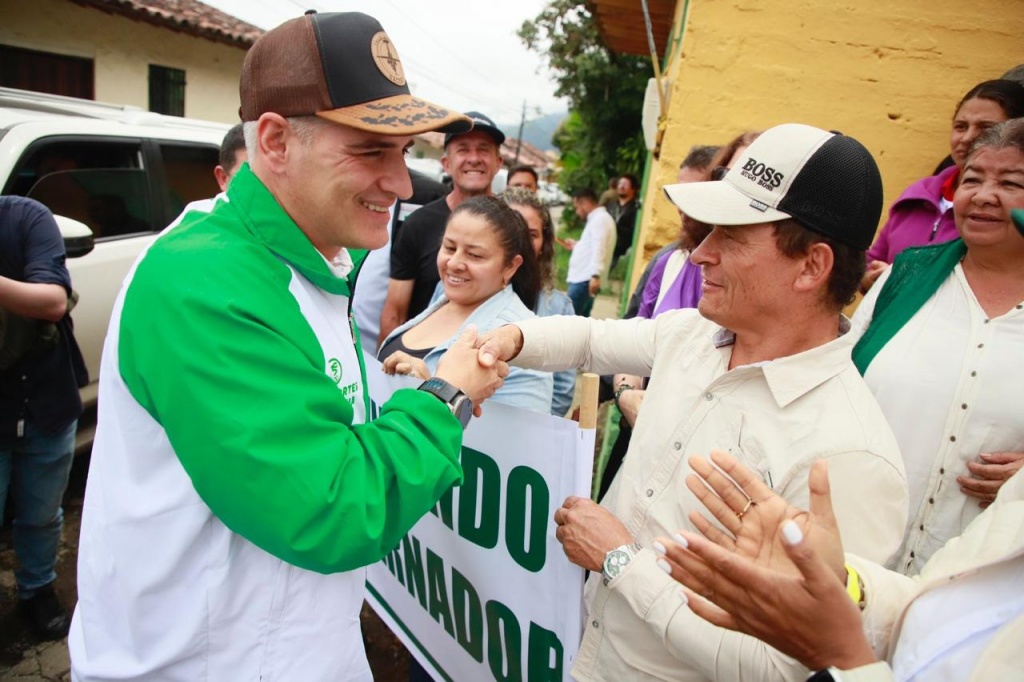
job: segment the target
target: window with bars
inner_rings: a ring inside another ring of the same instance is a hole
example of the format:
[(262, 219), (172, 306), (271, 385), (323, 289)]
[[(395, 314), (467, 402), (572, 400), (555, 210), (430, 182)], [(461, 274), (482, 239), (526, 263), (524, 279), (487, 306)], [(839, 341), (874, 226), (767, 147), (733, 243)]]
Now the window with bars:
[(177, 116), (184, 116), (185, 88), (185, 70), (150, 64), (149, 69), (149, 109), (154, 112)]

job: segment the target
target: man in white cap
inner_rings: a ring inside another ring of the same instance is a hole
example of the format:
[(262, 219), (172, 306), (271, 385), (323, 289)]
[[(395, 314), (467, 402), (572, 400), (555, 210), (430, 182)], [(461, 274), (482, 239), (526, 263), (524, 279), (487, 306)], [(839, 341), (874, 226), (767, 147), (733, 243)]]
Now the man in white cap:
[(478, 403), (499, 387), (508, 367), (481, 368), (470, 331), (451, 349), (434, 376), (419, 388), (397, 391), (373, 421), (349, 298), (365, 251), (386, 244), (390, 205), (412, 193), (403, 155), (415, 134), (429, 130), (466, 131), (468, 118), (411, 96), (394, 46), (375, 18), (359, 13), (308, 13), (268, 32), (249, 50), (241, 72), (241, 112), (249, 159), (209, 210), (189, 210), (138, 259), (116, 302), (105, 345), (100, 381), (100, 414), (85, 499), (78, 564), (79, 598), (68, 639), (76, 681), (371, 680), (359, 627), (366, 566), (380, 560), (463, 474), (459, 461), (463, 429)]
[[(900, 544), (907, 514), (906, 483), (896, 442), (880, 410), (850, 359), (849, 322), (840, 312), (855, 294), (882, 206), (881, 178), (870, 154), (852, 138), (793, 123), (766, 131), (721, 181), (666, 186), (668, 197), (687, 215), (714, 227), (690, 258), (702, 268), (703, 292), (698, 309), (671, 311), (651, 320), (598, 321), (579, 318), (545, 318), (503, 327), (481, 340), (481, 361), (514, 359), (517, 365), (552, 370), (576, 366), (600, 373), (616, 371), (651, 377), (625, 461), (601, 504), (571, 496), (555, 514), (556, 534), (570, 560), (593, 572), (586, 586), (587, 628), (572, 673), (577, 680), (793, 680), (806, 673), (800, 664), (752, 638), (719, 628), (693, 615), (677, 596), (679, 586), (658, 567), (653, 538), (695, 527), (688, 514), (700, 509), (701, 490), (686, 492), (687, 456), (724, 448), (759, 473), (770, 487), (794, 504), (806, 506), (808, 469), (816, 458), (828, 458), (836, 513), (846, 549), (884, 563)], [(743, 510), (730, 524), (743, 524)]]

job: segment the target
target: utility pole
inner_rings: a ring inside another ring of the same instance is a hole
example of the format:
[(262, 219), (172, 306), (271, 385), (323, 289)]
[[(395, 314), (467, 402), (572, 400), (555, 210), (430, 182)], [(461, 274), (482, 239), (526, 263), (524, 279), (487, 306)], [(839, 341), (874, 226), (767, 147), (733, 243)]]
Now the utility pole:
[(512, 166), (517, 166), (519, 163), (519, 159), (522, 141), (522, 136), (525, 123), (526, 105), (526, 100), (523, 101), (521, 120), (517, 137), (517, 142), (514, 162)]

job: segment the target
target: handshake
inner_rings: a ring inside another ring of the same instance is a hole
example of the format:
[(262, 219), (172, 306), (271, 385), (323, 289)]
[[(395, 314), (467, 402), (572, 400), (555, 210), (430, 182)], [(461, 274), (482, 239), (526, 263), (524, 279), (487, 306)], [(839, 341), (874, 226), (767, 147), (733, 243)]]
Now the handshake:
[[(500, 389), (509, 373), (508, 361), (515, 357), (522, 348), (523, 340), (522, 332), (514, 325), (507, 325), (480, 336), (475, 326), (469, 325), (448, 349), (438, 363), (435, 376), (458, 388), (471, 399), (474, 405), (474, 414), (479, 417), (481, 403)], [(424, 362), (403, 352), (395, 352), (383, 361), (383, 371), (388, 374), (404, 374), (426, 380), (431, 376)]]

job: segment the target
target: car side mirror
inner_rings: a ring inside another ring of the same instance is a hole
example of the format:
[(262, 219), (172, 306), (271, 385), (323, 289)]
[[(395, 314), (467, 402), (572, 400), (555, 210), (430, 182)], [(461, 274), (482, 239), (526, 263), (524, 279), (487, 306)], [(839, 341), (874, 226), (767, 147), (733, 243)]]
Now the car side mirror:
[(95, 245), (93, 233), (89, 227), (81, 222), (64, 216), (54, 215), (65, 245), (66, 257), (71, 258), (81, 257), (91, 252)]

